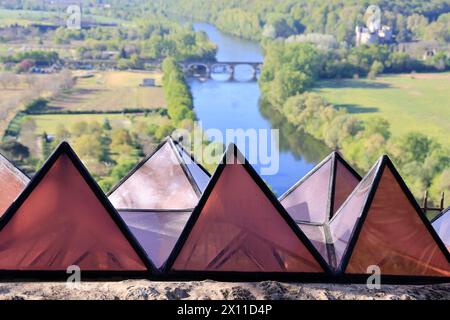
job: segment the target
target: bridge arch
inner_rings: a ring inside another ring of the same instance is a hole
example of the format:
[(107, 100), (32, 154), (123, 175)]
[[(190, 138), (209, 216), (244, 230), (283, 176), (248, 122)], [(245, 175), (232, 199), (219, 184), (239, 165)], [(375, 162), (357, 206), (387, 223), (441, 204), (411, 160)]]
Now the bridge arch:
[(233, 79), (234, 73), (234, 66), (226, 63), (217, 62), (217, 63), (212, 64), (210, 67), (211, 78), (213, 78), (213, 75), (216, 74), (222, 75), (224, 74), (228, 75), (228, 77), (224, 79), (220, 79), (217, 81), (229, 81)]
[[(251, 63), (247, 63), (243, 62), (241, 63), (236, 63), (233, 67), (234, 71), (233, 78), (234, 81), (243, 82), (255, 81), (256, 80), (257, 72), (257, 66)], [(236, 75), (236, 70), (242, 69), (243, 67), (244, 69), (248, 68), (249, 70), (249, 75), (243, 78), (237, 78)]]
[(195, 76), (199, 76), (203, 75), (205, 76), (209, 76), (210, 72), (210, 66), (206, 63), (194, 62), (189, 64), (188, 64), (186, 68), (186, 72), (191, 74)]
[[(186, 61), (184, 62), (179, 62), (179, 64), (182, 68), (184, 73), (188, 76), (211, 78), (211, 74), (227, 73), (231, 75), (226, 79), (213, 79), (219, 81), (239, 81), (243, 82), (252, 81), (257, 81), (260, 73), (263, 62), (255, 62), (247, 61), (249, 62), (227, 61)], [(243, 66), (248, 66), (250, 69), (249, 76), (244, 78), (236, 78), (237, 73), (235, 68), (239, 69)]]

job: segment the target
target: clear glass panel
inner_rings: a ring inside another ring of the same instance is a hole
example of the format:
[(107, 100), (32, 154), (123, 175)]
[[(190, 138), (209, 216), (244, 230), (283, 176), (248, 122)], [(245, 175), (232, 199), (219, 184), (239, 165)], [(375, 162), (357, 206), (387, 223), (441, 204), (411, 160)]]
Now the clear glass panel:
[(360, 180), (343, 164), (338, 159), (336, 163), (336, 171), (334, 196), (333, 211), (332, 213), (335, 214), (344, 202), (356, 187), (359, 184)]
[(448, 211), (439, 218), (433, 222), (433, 226), (436, 231), (449, 250), (450, 252), (450, 211)]
[(0, 270), (66, 270), (69, 265), (78, 265), (82, 270), (135, 271), (147, 269), (144, 264), (105, 208), (68, 157), (63, 154), (58, 158), (49, 171), (17, 211), (0, 233)]
[(421, 219), (418, 213), (401, 188), (390, 169), (386, 166), (364, 224), (346, 270), (347, 273), (366, 273), (367, 267), (371, 265), (379, 266), (382, 274), (387, 275), (434, 276), (450, 276), (450, 264)]
[(325, 163), (284, 198), (281, 202), (293, 219), (299, 221), (309, 222), (322, 224), (326, 222), (328, 217), (327, 216), (328, 196), (331, 173), (331, 165), (332, 163), (331, 158)]
[(202, 210), (186, 241), (174, 263), (173, 270), (265, 272), (323, 272), (322, 268), (306, 247), (300, 240), (242, 165), (234, 164), (228, 164), (224, 169)]
[(190, 155), (186, 153), (185, 149), (179, 148), (182, 158), (189, 170), (195, 181), (201, 192), (205, 192), (204, 191), (209, 182), (210, 178), (202, 169), (199, 165), (192, 160)]
[(325, 234), (323, 226), (303, 224), (298, 224), (298, 225), (318, 251), (325, 260), (325, 261), (329, 261)]
[(172, 251), (174, 246), (187, 222), (192, 212), (163, 212), (121, 211), (120, 214), (128, 226), (130, 230), (151, 259), (155, 266), (159, 268), (164, 264)]
[(341, 261), (349, 242), (354, 229), (360, 217), (374, 179), (379, 165), (375, 165), (372, 169), (360, 183), (344, 204), (341, 207), (332, 219), (330, 223), (330, 230), (333, 241), (337, 264), (340, 264)]
[(173, 149), (169, 143), (165, 143), (158, 151), (125, 181), (109, 196), (109, 199), (116, 208), (125, 209), (179, 209), (192, 208), (198, 203), (198, 197), (182, 168)]
[(0, 155), (0, 218), (6, 210), (23, 190), (29, 181), (28, 177), (27, 177), (10, 163), (7, 159)]

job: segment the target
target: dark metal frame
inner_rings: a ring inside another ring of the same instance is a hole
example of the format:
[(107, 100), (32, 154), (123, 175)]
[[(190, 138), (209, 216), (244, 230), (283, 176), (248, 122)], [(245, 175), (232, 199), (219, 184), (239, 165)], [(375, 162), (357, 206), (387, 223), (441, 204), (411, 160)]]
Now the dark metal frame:
[[(170, 213), (183, 214), (181, 213), (188, 214), (192, 214), (193, 208), (188, 208), (190, 209), (122, 209), (118, 210), (118, 214), (122, 217), (122, 213), (135, 214), (139, 214), (144, 213), (142, 214), (150, 215), (158, 213), (166, 213), (164, 214)], [(160, 276), (161, 276), (160, 272), (162, 269), (163, 263), (161, 267), (157, 267), (156, 266), (154, 267), (158, 269), (159, 275)], [(151, 253), (150, 255), (146, 253), (147, 257), (148, 256), (149, 260), (152, 260)], [(128, 226), (127, 222), (124, 219), (124, 221), (127, 225)], [(131, 229), (130, 232), (132, 233)]]
[(207, 169), (197, 161), (192, 153), (186, 150), (186, 148), (179, 142), (171, 138), (172, 141), (175, 146), (181, 149), (181, 151), (187, 154), (193, 162), (194, 163), (207, 175), (210, 177), (211, 177), (211, 175)]
[[(123, 178), (107, 194), (108, 198), (115, 191), (150, 159), (167, 143), (173, 152), (187, 179), (199, 199), (202, 194), (201, 190), (182, 157), (181, 152), (185, 152), (190, 157), (194, 164), (198, 165), (203, 172), (210, 178), (211, 176), (209, 172), (204, 167), (198, 163), (191, 153), (187, 152), (182, 145), (174, 140), (169, 136), (164, 139), (157, 147), (142, 160)], [(181, 213), (192, 212), (194, 208), (179, 208), (171, 209), (173, 208), (156, 209), (148, 208), (144, 209), (126, 208), (117, 208), (117, 211), (122, 212), (134, 213), (135, 212), (146, 212), (150, 213), (159, 212), (179, 212)]]
[(30, 179), (30, 177), (21, 169), (17, 166), (3, 154), (0, 151), (0, 158), (3, 158), (6, 162), (7, 163), (11, 165), (12, 167), (16, 169), (27, 178)]
[(330, 184), (329, 202), (328, 215), (328, 220), (330, 220), (333, 216), (334, 206), (334, 202), (336, 185), (336, 181), (337, 165), (338, 161), (346, 167), (349, 171), (358, 181), (362, 181), (362, 178), (356, 171), (353, 167), (349, 165), (341, 155), (337, 152), (333, 152), (332, 157), (333, 157), (332, 168), (332, 180)]
[[(294, 191), (313, 175), (329, 161), (331, 161), (331, 173), (330, 177), (328, 193), (327, 214), (327, 220), (330, 220), (332, 218), (334, 209), (333, 205), (335, 192), (336, 182), (337, 163), (338, 161), (342, 164), (354, 175), (357, 180), (361, 181), (361, 176), (357, 173), (355, 169), (348, 164), (345, 160), (338, 152), (334, 151), (323, 160), (316, 166), (306, 175), (296, 183), (278, 199), (281, 202), (290, 194)], [(299, 221), (299, 223), (305, 223), (309, 224), (311, 222), (305, 221)]]
[(185, 208), (181, 209), (117, 209), (118, 212), (135, 213), (147, 213), (145, 212), (152, 213), (161, 213), (168, 212), (172, 213), (179, 212), (192, 212), (194, 208), (189, 208), (183, 209)]
[[(326, 222), (327, 242), (327, 246), (330, 264), (335, 271), (339, 274), (339, 266), (336, 259), (336, 255), (334, 245), (334, 240), (332, 235), (330, 225), (340, 214), (341, 216), (340, 209)], [(369, 176), (379, 165), (381, 162), (377, 161), (368, 172), (360, 181), (359, 183), (342, 204), (341, 207), (342, 209), (347, 203), (359, 189), (359, 185), (367, 180)]]
[[(149, 160), (167, 143), (168, 143), (175, 155), (175, 156), (195, 193), (200, 198), (202, 193), (200, 189), (185, 163), (181, 157), (180, 152), (177, 148), (176, 144), (179, 145), (179, 144), (174, 142), (174, 141), (171, 137), (167, 137), (150, 153), (146, 157), (136, 164), (128, 174), (124, 177), (107, 193), (107, 197), (109, 197), (124, 183)], [(196, 161), (192, 155), (186, 151), (186, 152), (191, 158), (197, 166), (198, 165), (210, 178), (210, 175), (208, 171)], [(176, 211), (180, 208), (176, 208), (174, 209), (163, 209), (169, 211)], [(117, 208), (117, 210), (121, 211), (128, 208)], [(186, 211), (184, 207), (182, 211)]]
[(6, 165), (14, 170), (16, 170), (27, 179), (28, 179), (28, 183), (30, 181), (30, 177), (23, 171), (11, 161), (0, 152), (0, 162), (2, 162), (6, 164)]
[(361, 177), (354, 168), (350, 166), (338, 152), (334, 151), (323, 160), (306, 175), (279, 198), (280, 202), (300, 186), (326, 164), (331, 160), (331, 174), (329, 178), (328, 191), (327, 190), (328, 196), (327, 204), (326, 221), (323, 223), (315, 223), (307, 221), (296, 221), (300, 229), (302, 225), (315, 226), (322, 227), (324, 233), (326, 244), (325, 242), (328, 258), (328, 263), (331, 268), (335, 269), (337, 264), (336, 259), (329, 223), (333, 217), (336, 182), (337, 164), (338, 160), (352, 174), (357, 180), (361, 181)]
[(429, 212), (427, 211), (436, 212), (437, 210), (438, 214), (436, 215), (439, 215), (445, 209), (444, 205), (445, 199), (445, 193), (443, 192), (441, 193), (440, 206), (438, 207), (428, 207), (428, 191), (426, 190), (424, 194), (423, 205), (421, 209), (422, 209), (425, 214), (426, 214)]
[[(168, 142), (172, 150), (175, 154), (178, 161), (184, 173), (187, 177), (191, 185), (198, 197), (199, 198), (201, 197), (202, 193), (202, 192), (191, 172), (187, 166), (180, 153), (183, 150), (178, 149), (174, 142), (174, 140), (170, 137), (169, 136)], [(192, 160), (194, 158), (193, 157), (190, 153), (186, 153), (191, 157)], [(203, 170), (204, 172), (204, 168), (200, 168)], [(197, 165), (198, 163), (194, 160)]]
[[(5, 164), (6, 167), (13, 171), (17, 171), (18, 176), (19, 175), (22, 175), (21, 180), (25, 183), (25, 187), (30, 181), (30, 177), (6, 157), (1, 153), (0, 154), (0, 162)], [(2, 218), (4, 212), (0, 212), (0, 222)], [(17, 194), (16, 198), (16, 200), (18, 196)], [(26, 182), (25, 180), (26, 178)]]
[(445, 209), (437, 215), (431, 220), (431, 223), (433, 223), (442, 217), (447, 214), (450, 214), (450, 207), (449, 207)]
[[(376, 165), (376, 173), (361, 214), (352, 232), (349, 243), (345, 251), (341, 262), (337, 269), (337, 275), (336, 282), (361, 282), (366, 280), (369, 275), (365, 274), (346, 274), (345, 272), (352, 255), (365, 221), (367, 217), (380, 181), (386, 166), (390, 169), (394, 177), (411, 204), (436, 243), (450, 264), (450, 254), (442, 241), (421, 209), (415, 199), (398, 172), (392, 162), (387, 155), (383, 155)], [(389, 283), (399, 284), (408, 283), (429, 283), (450, 282), (450, 277), (430, 276), (414, 276), (382, 275), (382, 283)]]
[(110, 189), (106, 195), (107, 197), (111, 196), (123, 183), (127, 180), (139, 169), (155, 154), (162, 148), (167, 141), (167, 137), (159, 144), (157, 146), (154, 150), (145, 157), (134, 166), (127, 175), (120, 179), (118, 183)]
[[(450, 254), (421, 209), (418, 204), (388, 157), (384, 155), (372, 169), (377, 171), (375, 176), (360, 217), (352, 233), (349, 245), (344, 254), (343, 261), (337, 269), (332, 271), (321, 255), (290, 216), (246, 159), (242, 165), (254, 180), (300, 240), (304, 244), (324, 270), (324, 273), (255, 272), (191, 271), (175, 271), (171, 268), (187, 239), (200, 214), (226, 165), (227, 156), (232, 152), (239, 159), (244, 159), (235, 145), (230, 145), (222, 161), (217, 168), (198, 204), (195, 208), (168, 259), (160, 270), (155, 267), (118, 213), (101, 190), (70, 146), (66, 142), (62, 142), (56, 149), (17, 199), (9, 208), (0, 220), (0, 233), (7, 224), (48, 172), (61, 154), (66, 154), (73, 163), (83, 178), (105, 208), (148, 269), (147, 271), (82, 271), (82, 278), (95, 281), (128, 279), (135, 278), (144, 278), (156, 280), (203, 280), (207, 278), (224, 281), (247, 281), (280, 280), (300, 282), (363, 283), (367, 282), (368, 274), (345, 274), (345, 270), (349, 262), (366, 218), (385, 168), (389, 167), (404, 193), (413, 206), (440, 249), (450, 263)], [(0, 270), (0, 280), (7, 281), (66, 280), (68, 276), (65, 270), (57, 271), (46, 271)], [(385, 284), (419, 284), (449, 282), (450, 277), (381, 275), (381, 281)], [(166, 209), (155, 210), (148, 211), (171, 211)], [(439, 216), (449, 212), (447, 208)], [(190, 211), (185, 209), (177, 209), (181, 211)]]
[[(157, 273), (157, 269), (153, 264), (144, 251), (116, 210), (112, 205), (73, 150), (67, 142), (62, 142), (50, 156), (16, 200), (7, 210), (0, 221), (0, 233), (8, 223), (49, 171), (58, 158), (63, 154), (67, 155), (86, 183), (99, 200), (130, 244), (147, 269), (146, 271), (113, 271), (91, 270), (81, 271), (82, 279), (97, 280), (108, 280), (149, 277)], [(18, 280), (66, 280), (68, 276), (66, 270), (56, 271), (28, 270), (0, 270), (0, 279), (9, 281)]]
[[(243, 156), (234, 144), (230, 144), (208, 185), (198, 204), (191, 215), (171, 254), (162, 268), (162, 276), (166, 279), (212, 279), (224, 281), (260, 281), (264, 279), (277, 280), (302, 281), (309, 281), (313, 282), (324, 281), (332, 279), (333, 272), (320, 254), (303, 232), (298, 227), (294, 220), (290, 216), (264, 182), (249, 163)], [(245, 159), (242, 164), (248, 173), (276, 209), (298, 238), (305, 246), (323, 269), (324, 273), (276, 272), (240, 272), (218, 271), (181, 271), (171, 270), (176, 259), (188, 238), (190, 233), (198, 219), (210, 195), (214, 189), (226, 165), (226, 161), (232, 153), (238, 159)]]

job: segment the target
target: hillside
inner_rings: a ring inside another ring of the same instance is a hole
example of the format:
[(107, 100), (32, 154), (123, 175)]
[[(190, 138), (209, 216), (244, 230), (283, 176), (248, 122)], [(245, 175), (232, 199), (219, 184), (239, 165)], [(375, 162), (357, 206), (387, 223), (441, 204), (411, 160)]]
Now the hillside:
[[(420, 1), (396, 0), (395, 1), (379, 0), (369, 2), (360, 0), (326, 0), (322, 1), (296, 0), (269, 0), (265, 1), (245, 0), (220, 0), (216, 1), (198, 0), (169, 0), (154, 5), (159, 9), (167, 13), (173, 13), (184, 15), (188, 12), (193, 18), (214, 23), (225, 32), (251, 39), (261, 39), (263, 35), (269, 34), (269, 28), (274, 28), (277, 36), (285, 37), (298, 33), (325, 33), (335, 35), (339, 41), (345, 40), (352, 43), (354, 36), (354, 29), (356, 24), (362, 24), (364, 20), (364, 13), (369, 4), (380, 6), (383, 16), (383, 23), (391, 26), (399, 41), (409, 41), (415, 39), (437, 39), (441, 33), (441, 25), (448, 25), (448, 18), (441, 18), (439, 22), (439, 17), (450, 12), (450, 4), (444, 0)], [(446, 42), (450, 39), (441, 38)]]

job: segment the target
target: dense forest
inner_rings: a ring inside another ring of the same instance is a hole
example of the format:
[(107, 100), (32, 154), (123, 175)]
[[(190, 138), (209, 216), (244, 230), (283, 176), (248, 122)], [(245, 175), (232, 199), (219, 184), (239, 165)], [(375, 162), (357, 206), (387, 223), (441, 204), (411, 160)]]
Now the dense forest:
[[(146, 61), (160, 61), (169, 56), (178, 60), (203, 59), (213, 59), (216, 52), (216, 47), (203, 32), (196, 32), (188, 25), (183, 26), (160, 15), (156, 15), (149, 12), (140, 12), (139, 17), (135, 17), (132, 21), (125, 21), (113, 27), (100, 25), (88, 28), (76, 29), (70, 29), (63, 25), (55, 24), (56, 29), (52, 28), (43, 28), (39, 25), (22, 26), (16, 24), (0, 27), (0, 43), (15, 43), (19, 41), (30, 44), (38, 41), (39, 46), (50, 45), (57, 48), (63, 45), (76, 48), (76, 54), (70, 58), (76, 60), (96, 59), (105, 60), (113, 56), (117, 61), (120, 69), (143, 69)], [(53, 63), (57, 60), (56, 52), (47, 53), (41, 52), (31, 53), (27, 53), (0, 57), (1, 62), (18, 63), (25, 59), (32, 60), (37, 63), (43, 62), (43, 64)], [(67, 52), (60, 52), (60, 55), (67, 55)], [(42, 19), (42, 23), (49, 22)], [(62, 12), (60, 16), (65, 16)]]
[[(246, 38), (260, 40), (267, 38), (286, 38), (300, 34), (309, 34), (313, 33), (333, 35), (338, 42), (343, 41), (350, 43), (354, 43), (354, 31), (356, 25), (364, 25), (365, 19), (364, 15), (368, 5), (378, 5), (382, 11), (382, 23), (392, 28), (398, 42), (405, 42), (417, 40), (435, 40), (441, 42), (450, 42), (450, 3), (445, 0), (420, 1), (398, 0), (391, 1), (387, 0), (327, 0), (321, 1), (299, 0), (267, 0), (263, 1), (245, 0), (167, 0), (161, 1), (115, 0), (106, 1), (82, 0), (84, 14), (96, 14), (129, 21), (146, 16), (146, 22), (155, 20), (155, 15), (162, 16), (180, 16), (213, 23), (225, 32)], [(15, 1), (0, 1), (2, 7), (14, 9), (48, 10), (61, 11), (61, 7), (56, 6), (52, 3), (35, 0), (19, 0)]]
[[(161, 1), (115, 0), (105, 1), (81, 0), (84, 14), (97, 14), (130, 21), (148, 15), (154, 14), (170, 16), (175, 15), (194, 18), (194, 19), (213, 23), (225, 32), (250, 39), (258, 39), (278, 37), (286, 38), (293, 35), (305, 33), (317, 33), (334, 35), (338, 41), (353, 42), (355, 25), (364, 25), (364, 15), (366, 8), (370, 5), (378, 5), (382, 11), (382, 23), (391, 27), (399, 42), (411, 41), (419, 39), (426, 40), (437, 40), (443, 42), (449, 42), (450, 12), (450, 3), (445, 0), (433, 0), (427, 1), (411, 0), (326, 0), (322, 1), (300, 0), (267, 0), (263, 1), (245, 0), (167, 0)], [(50, 2), (35, 0), (23, 0), (9, 1), (1, 0), (0, 5), (5, 8), (16, 9), (47, 10), (61, 11), (62, 9)]]
[[(162, 59), (169, 56), (181, 60), (186, 60), (198, 58), (211, 59), (215, 56), (216, 47), (207, 37), (204, 33), (195, 32), (190, 28), (183, 27), (167, 19), (151, 15), (147, 15), (134, 21), (132, 26), (112, 28), (104, 28), (100, 27), (91, 29), (81, 30), (72, 30), (62, 27), (56, 30), (55, 35), (55, 41), (58, 43), (69, 43), (72, 41), (84, 41), (78, 51), (81, 58), (94, 58), (102, 52), (111, 50), (120, 52), (119, 59), (126, 59), (131, 57), (137, 59)], [(139, 68), (139, 65), (133, 65), (134, 68)], [(138, 64), (137, 60), (134, 64)]]
[(226, 32), (247, 38), (258, 39), (265, 37), (286, 37), (301, 33), (315, 33), (332, 34), (340, 41), (353, 42), (355, 25), (364, 23), (364, 12), (370, 4), (379, 5), (382, 10), (383, 23), (392, 27), (398, 41), (410, 41), (416, 39), (448, 41), (450, 2), (443, 0), (422, 1), (396, 0), (392, 1), (384, 0), (367, 1), (363, 0), (328, 0), (320, 1), (298, 0), (272, 0), (262, 1), (240, 0), (218, 0), (214, 1), (202, 0), (168, 0), (157, 3), (158, 8), (162, 7), (164, 12), (184, 15), (188, 13), (197, 19), (208, 21), (213, 23)]

